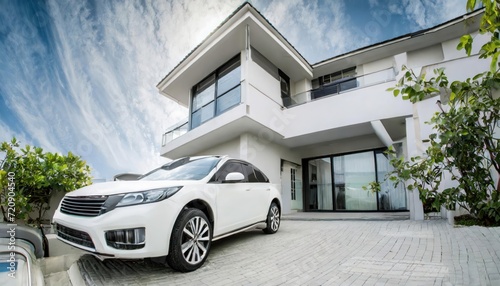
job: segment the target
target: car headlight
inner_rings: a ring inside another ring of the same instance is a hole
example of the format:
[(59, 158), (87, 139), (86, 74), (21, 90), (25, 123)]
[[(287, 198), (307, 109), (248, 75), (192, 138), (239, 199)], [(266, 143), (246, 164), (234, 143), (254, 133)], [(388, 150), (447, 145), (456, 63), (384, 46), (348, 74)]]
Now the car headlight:
[(139, 192), (130, 193), (119, 195), (121, 199), (116, 205), (116, 207), (120, 207), (141, 204), (151, 203), (160, 201), (172, 196), (183, 187), (169, 187), (167, 188), (156, 189)]

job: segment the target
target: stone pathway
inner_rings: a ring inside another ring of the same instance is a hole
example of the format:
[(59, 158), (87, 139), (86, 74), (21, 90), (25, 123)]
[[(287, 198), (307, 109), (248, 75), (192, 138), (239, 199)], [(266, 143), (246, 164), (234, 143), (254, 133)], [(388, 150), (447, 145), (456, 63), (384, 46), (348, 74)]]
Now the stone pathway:
[(89, 255), (84, 256), (77, 262), (87, 285), (500, 285), (500, 228), (468, 227), (451, 227), (445, 220), (436, 219), (423, 221), (396, 220), (392, 221), (346, 220), (333, 221), (323, 220), (284, 220), (278, 233), (268, 236), (259, 231), (246, 232), (215, 242), (204, 266), (195, 272), (187, 273), (178, 273), (165, 266), (147, 260), (141, 261), (109, 260), (102, 262)]

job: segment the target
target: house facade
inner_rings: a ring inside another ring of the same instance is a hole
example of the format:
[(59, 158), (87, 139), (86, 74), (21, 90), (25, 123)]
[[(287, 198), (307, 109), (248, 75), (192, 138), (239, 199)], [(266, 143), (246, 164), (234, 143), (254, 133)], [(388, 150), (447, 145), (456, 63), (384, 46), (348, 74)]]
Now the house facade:
[[(471, 13), (430, 29), (360, 49), (313, 64), (308, 63), (292, 45), (250, 4), (246, 3), (239, 8), (169, 73), (157, 86), (161, 94), (188, 108), (187, 118), (167, 130), (162, 136), (162, 156), (173, 159), (184, 156), (224, 154), (249, 161), (263, 171), (282, 192), (282, 212), (301, 211), (409, 211), (412, 219), (423, 219), (422, 205), (417, 194), (384, 182), (384, 175), (392, 169), (383, 150), (392, 145), (403, 156), (413, 156), (422, 153), (431, 128), (424, 123), (437, 111), (436, 97), (414, 104), (393, 96), (387, 89), (394, 86), (402, 75), (401, 68), (404, 64), (418, 74), (431, 73), (434, 69), (444, 67), (450, 80), (461, 80), (488, 69), (488, 61), (478, 60), (477, 49), (470, 58), (456, 49), (460, 36), (472, 32), (478, 47), (487, 40), (477, 33), (481, 11)], [(362, 188), (375, 180), (383, 184), (379, 193), (368, 192)]]

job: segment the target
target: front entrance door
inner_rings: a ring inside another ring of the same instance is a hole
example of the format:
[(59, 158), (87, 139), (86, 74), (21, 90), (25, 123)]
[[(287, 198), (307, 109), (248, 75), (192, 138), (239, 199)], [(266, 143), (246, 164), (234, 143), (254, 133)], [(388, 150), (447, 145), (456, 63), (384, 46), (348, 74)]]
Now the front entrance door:
[(303, 210), (302, 184), (301, 175), (302, 174), (301, 167), (292, 163), (284, 161), (283, 164), (281, 177), (283, 196), (290, 199), (290, 206), (291, 210)]

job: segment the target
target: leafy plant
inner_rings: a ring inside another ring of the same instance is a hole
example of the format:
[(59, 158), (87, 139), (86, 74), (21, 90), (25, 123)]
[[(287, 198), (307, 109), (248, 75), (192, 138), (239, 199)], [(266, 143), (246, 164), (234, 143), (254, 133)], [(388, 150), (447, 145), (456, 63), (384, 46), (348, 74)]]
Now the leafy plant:
[[(427, 80), (426, 73), (418, 76), (411, 70), (403, 66), (404, 75), (395, 87), (389, 89), (393, 94), (413, 103), (441, 94), (448, 97), (449, 101), (444, 107), (438, 99), (437, 103), (440, 109), (427, 123), (433, 126), (434, 133), (430, 134), (428, 147), (423, 155), (411, 158), (407, 161), (394, 157), (391, 161), (395, 169), (390, 178), (397, 183), (406, 183), (408, 190), (418, 190), (423, 203), (432, 202), (432, 206), (438, 209), (443, 205), (450, 209), (457, 203), (487, 225), (500, 223), (500, 181), (495, 183), (491, 170), (500, 173), (500, 149), (497, 133), (500, 121), (500, 98), (497, 94), (500, 84), (498, 56), (500, 52), (499, 29), (499, 1), (482, 0), (485, 12), (482, 17), (480, 33), (491, 33), (491, 40), (482, 46), (479, 58), (491, 58), (490, 71), (486, 71), (464, 81), (449, 81), (442, 68), (434, 70), (434, 76)], [(471, 35), (463, 35), (456, 49), (465, 49), (468, 55), (471, 55), (473, 39)], [(440, 185), (447, 174), (459, 184), (439, 191)], [(466, 7), (470, 10), (476, 6), (476, 0), (469, 0)]]
[[(81, 158), (69, 152), (66, 156), (56, 153), (44, 152), (42, 148), (27, 145), (22, 148), (16, 138), (12, 138), (11, 142), (3, 142), (0, 146), (0, 152), (5, 152), (5, 158), (2, 164), (3, 166), (0, 171), (0, 199), (1, 203), (0, 208), (5, 221), (12, 221), (13, 218), (25, 220), (39, 224), (46, 211), (50, 209), (50, 200), (53, 194), (57, 192), (68, 192), (84, 186), (91, 184), (90, 168)], [(34, 211), (36, 214), (35, 218), (28, 215)]]

